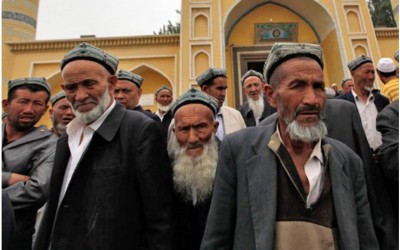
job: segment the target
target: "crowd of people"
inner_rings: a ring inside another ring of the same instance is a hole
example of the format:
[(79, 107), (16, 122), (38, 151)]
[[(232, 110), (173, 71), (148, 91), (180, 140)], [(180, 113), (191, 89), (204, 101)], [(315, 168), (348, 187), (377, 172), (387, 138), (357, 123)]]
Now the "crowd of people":
[[(119, 59), (88, 43), (82, 43), (66, 53), (61, 62), (62, 91), (51, 96), (51, 87), (45, 78), (28, 77), (9, 81), (7, 99), (3, 100), (2, 188), (2, 249), (66, 249), (177, 249), (181, 250), (222, 249), (398, 249), (399, 223), (398, 87), (398, 69), (391, 58), (381, 58), (375, 68), (372, 59), (363, 55), (347, 63), (351, 77), (343, 79), (340, 91), (336, 83), (326, 87), (322, 47), (315, 44), (277, 43), (271, 48), (262, 73), (251, 69), (241, 77), (242, 90), (247, 99), (238, 110), (225, 105), (228, 77), (225, 69), (209, 68), (196, 78), (199, 87), (193, 87), (174, 100), (172, 88), (163, 85), (153, 94), (158, 107), (155, 114), (138, 104), (142, 94), (143, 76), (118, 68)], [(52, 129), (36, 124), (48, 110), (52, 124)], [(384, 85), (380, 91), (374, 90), (375, 71)], [(398, 61), (398, 51), (394, 57)]]

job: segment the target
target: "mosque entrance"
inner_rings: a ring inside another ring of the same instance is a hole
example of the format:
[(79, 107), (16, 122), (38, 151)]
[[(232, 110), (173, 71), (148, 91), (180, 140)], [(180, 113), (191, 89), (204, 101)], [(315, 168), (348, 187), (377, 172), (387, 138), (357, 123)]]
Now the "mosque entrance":
[(241, 77), (249, 70), (252, 69), (261, 73), (262, 73), (265, 61), (272, 46), (255, 46), (251, 47), (232, 47), (233, 63), (233, 73), (234, 75), (233, 80), (235, 104), (235, 108), (239, 108), (241, 104), (247, 100), (247, 99), (242, 90), (242, 85), (240, 81)]

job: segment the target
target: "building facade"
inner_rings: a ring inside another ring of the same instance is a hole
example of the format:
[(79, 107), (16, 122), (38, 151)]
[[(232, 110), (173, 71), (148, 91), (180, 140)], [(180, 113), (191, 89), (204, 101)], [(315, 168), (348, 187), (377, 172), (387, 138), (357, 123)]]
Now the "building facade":
[[(161, 85), (172, 87), (175, 98), (192, 86), (197, 86), (195, 78), (208, 67), (227, 68), (228, 88), (226, 104), (237, 108), (244, 100), (239, 79), (249, 69), (254, 69), (262, 72), (263, 65), (271, 47), (276, 42), (293, 42), (318, 43), (323, 47), (325, 64), (324, 75), (328, 86), (350, 76), (347, 66), (347, 62), (362, 54), (370, 56), (376, 64), (381, 57), (391, 57), (398, 48), (398, 28), (374, 28), (366, 1), (362, 0), (305, 0), (301, 1), (281, 0), (270, 1), (260, 0), (183, 0), (181, 4), (181, 33), (177, 35), (158, 35), (102, 38), (86, 37), (75, 39), (40, 41), (35, 40), (37, 12), (39, 0), (3, 0), (3, 67), (2, 71), (3, 97), (5, 99), (8, 80), (28, 76), (47, 78), (51, 85), (53, 93), (59, 92), (62, 81), (59, 63), (66, 51), (84, 41), (99, 47), (116, 56), (120, 59), (119, 69), (127, 70), (142, 75), (144, 79), (141, 103), (147, 109), (156, 110), (153, 93)], [(391, 0), (395, 20), (398, 24), (398, 0)], [(40, 122), (49, 124), (48, 116)], [(380, 88), (378, 78), (375, 87)]]

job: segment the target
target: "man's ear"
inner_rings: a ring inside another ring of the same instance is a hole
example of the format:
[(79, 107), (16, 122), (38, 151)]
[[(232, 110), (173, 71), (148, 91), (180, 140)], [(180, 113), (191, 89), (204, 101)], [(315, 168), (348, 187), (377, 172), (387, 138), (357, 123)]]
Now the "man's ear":
[(216, 119), (214, 122), (213, 128), (214, 126), (214, 131), (212, 132), (216, 133), (219, 125), (219, 123)]
[(3, 111), (7, 113), (8, 111), (9, 103), (7, 99), (3, 99), (2, 101), (2, 105)]
[(206, 93), (208, 94), (208, 85), (203, 85), (202, 87), (201, 85), (201, 90)]
[(116, 85), (118, 81), (118, 79), (116, 75), (111, 75), (111, 77), (110, 75), (108, 79), (109, 87), (108, 85), (109, 92), (112, 97), (114, 97), (114, 93)]
[(264, 92), (268, 102), (270, 105), (272, 107), (276, 109), (277, 105), (276, 106), (276, 101), (274, 96), (275, 94), (274, 90), (271, 85), (267, 84), (265, 84), (264, 88)]

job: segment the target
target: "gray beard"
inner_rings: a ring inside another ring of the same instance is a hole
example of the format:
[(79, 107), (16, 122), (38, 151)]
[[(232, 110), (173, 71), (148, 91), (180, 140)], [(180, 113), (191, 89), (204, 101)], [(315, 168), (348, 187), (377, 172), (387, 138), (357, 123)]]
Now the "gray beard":
[(60, 135), (63, 135), (66, 131), (66, 127), (65, 125), (61, 123), (57, 123), (56, 121), (52, 120), (53, 125), (53, 129)]
[(158, 103), (157, 106), (159, 111), (166, 112), (168, 112), (170, 109), (172, 105), (172, 103), (168, 105), (163, 105)]
[(286, 130), (293, 141), (299, 141), (307, 143), (309, 143), (317, 141), (327, 135), (327, 129), (325, 123), (321, 120), (319, 120), (315, 125), (311, 126), (301, 126), (297, 121), (293, 121), (289, 123)]
[[(287, 125), (286, 131), (289, 135), (290, 139), (293, 141), (300, 141), (305, 143), (309, 143), (317, 141), (321, 139), (327, 135), (327, 129), (325, 124), (322, 120), (318, 120), (314, 125), (304, 126), (300, 125), (295, 119), (298, 113), (302, 109), (317, 110), (321, 113), (319, 106), (304, 106), (306, 107), (296, 109), (294, 112), (287, 116), (282, 117), (284, 121)], [(279, 109), (278, 114), (281, 118), (281, 112), (285, 113), (289, 113), (286, 107), (282, 103), (279, 96), (277, 96), (278, 103)]]
[(264, 96), (260, 95), (258, 100), (254, 101), (251, 97), (248, 96), (248, 102), (250, 110), (252, 110), (253, 114), (257, 124), (258, 124), (258, 122), (261, 117), (264, 110), (264, 106), (265, 106), (264, 102), (263, 97)]
[(79, 121), (84, 124), (89, 124), (98, 119), (105, 111), (110, 103), (111, 99), (111, 97), (108, 90), (108, 86), (107, 88), (102, 96), (98, 105), (91, 110), (87, 112), (81, 112), (77, 110), (76, 111), (74, 106), (73, 109), (72, 109), (75, 115), (78, 120)]
[[(173, 181), (175, 190), (183, 197), (185, 201), (193, 201), (193, 193), (196, 192), (197, 202), (201, 202), (203, 201), (212, 195), (215, 174), (218, 158), (218, 148), (214, 133), (210, 140), (204, 147), (203, 153), (197, 157), (190, 157), (186, 155), (186, 148), (179, 145), (175, 135), (172, 135), (168, 146), (169, 150), (169, 153), (175, 156), (173, 164)], [(175, 144), (175, 147), (171, 146)], [(174, 150), (170, 149), (174, 148)]]

